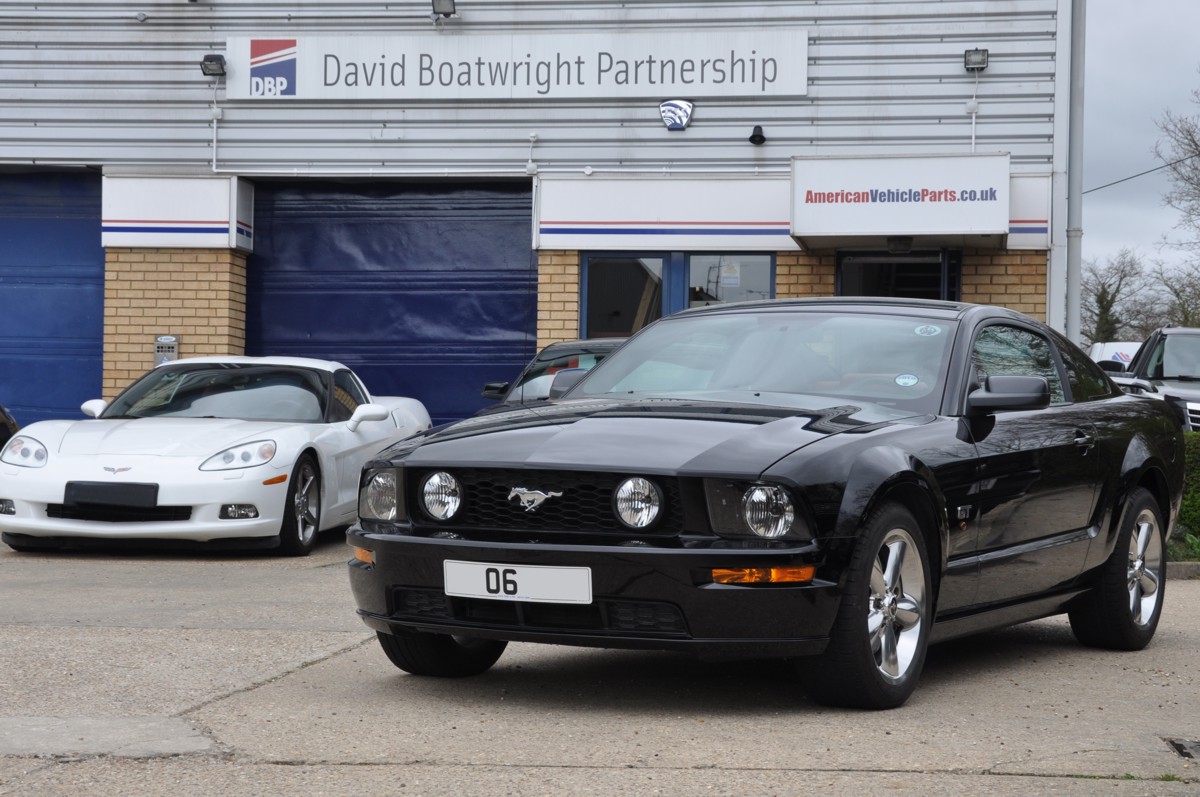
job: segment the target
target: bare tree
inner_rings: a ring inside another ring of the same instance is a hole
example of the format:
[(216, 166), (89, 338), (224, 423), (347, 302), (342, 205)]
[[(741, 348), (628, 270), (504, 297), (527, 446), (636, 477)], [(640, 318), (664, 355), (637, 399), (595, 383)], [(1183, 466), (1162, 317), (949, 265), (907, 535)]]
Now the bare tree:
[(1157, 284), (1158, 302), (1164, 325), (1200, 327), (1200, 263), (1193, 262), (1188, 264), (1168, 269), (1161, 263), (1157, 263), (1152, 270), (1152, 276)]
[(1109, 257), (1102, 266), (1095, 259), (1085, 262), (1082, 277), (1081, 315), (1083, 335), (1091, 342), (1104, 342), (1122, 340), (1142, 340), (1148, 332), (1144, 328), (1148, 322), (1152, 331), (1159, 324), (1149, 320), (1148, 315), (1156, 320), (1162, 316), (1154, 310), (1161, 304), (1153, 295), (1157, 286), (1145, 269), (1138, 254), (1124, 247), (1115, 256)]
[[(1200, 250), (1200, 118), (1174, 113), (1168, 109), (1158, 124), (1165, 138), (1155, 145), (1155, 154), (1165, 165), (1170, 176), (1171, 187), (1164, 196), (1164, 201), (1181, 213), (1181, 226), (1193, 234), (1191, 240), (1180, 242), (1179, 246)], [(1192, 92), (1194, 103), (1200, 104), (1200, 89)]]

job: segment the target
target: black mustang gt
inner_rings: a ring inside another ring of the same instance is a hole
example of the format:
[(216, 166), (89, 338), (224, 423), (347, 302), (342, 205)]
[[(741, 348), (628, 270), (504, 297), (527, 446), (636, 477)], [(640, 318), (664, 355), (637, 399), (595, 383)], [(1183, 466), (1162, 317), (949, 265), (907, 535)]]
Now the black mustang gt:
[(703, 655), (796, 658), (800, 681), (814, 700), (831, 705), (886, 708), (903, 704), (919, 680), (929, 643), (1065, 612), (1082, 644), (1125, 650), (1144, 648), (1152, 638), (1164, 606), (1165, 540), (1180, 503), (1184, 464), (1181, 423), (1168, 403), (1124, 394), (1090, 359), (1056, 332), (1018, 313), (995, 307), (905, 300), (827, 299), (726, 304), (683, 312), (650, 325), (586, 375), (567, 371), (558, 381), (580, 380), (557, 401), (461, 421), (401, 442), (369, 461), (362, 475), (358, 524), (350, 530), (350, 577), (359, 612), (397, 668), (423, 676), (468, 676), (491, 668), (511, 640), (604, 647), (689, 650)]

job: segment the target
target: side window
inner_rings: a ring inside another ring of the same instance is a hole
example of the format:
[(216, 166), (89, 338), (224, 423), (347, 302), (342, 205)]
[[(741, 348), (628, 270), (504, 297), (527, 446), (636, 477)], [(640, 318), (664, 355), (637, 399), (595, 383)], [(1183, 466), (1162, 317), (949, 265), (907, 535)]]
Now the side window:
[(972, 361), (981, 385), (989, 376), (1004, 375), (1036, 376), (1045, 378), (1049, 386), (1052, 404), (1065, 404), (1065, 395), (1061, 376), (1055, 363), (1049, 341), (1041, 335), (1021, 328), (1004, 325), (993, 325), (983, 329), (976, 338), (972, 351)]
[(334, 377), (333, 402), (331, 408), (331, 421), (336, 422), (349, 420), (356, 408), (361, 404), (366, 403), (366, 398), (356, 381), (348, 371), (338, 371)]
[(1064, 365), (1074, 401), (1079, 402), (1094, 401), (1112, 397), (1119, 392), (1095, 362), (1063, 339), (1055, 336), (1059, 351)]

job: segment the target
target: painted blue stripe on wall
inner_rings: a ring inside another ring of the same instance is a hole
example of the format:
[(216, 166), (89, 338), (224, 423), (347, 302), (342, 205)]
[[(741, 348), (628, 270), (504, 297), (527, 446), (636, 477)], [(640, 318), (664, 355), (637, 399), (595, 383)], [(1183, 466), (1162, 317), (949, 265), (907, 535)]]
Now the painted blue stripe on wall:
[(193, 227), (154, 227), (112, 226), (106, 225), (102, 227), (102, 232), (127, 232), (150, 233), (190, 233), (213, 234), (228, 234), (229, 228)]
[(1014, 233), (1025, 234), (1039, 234), (1048, 232), (1048, 227), (1010, 227), (1009, 231), (1011, 235)]

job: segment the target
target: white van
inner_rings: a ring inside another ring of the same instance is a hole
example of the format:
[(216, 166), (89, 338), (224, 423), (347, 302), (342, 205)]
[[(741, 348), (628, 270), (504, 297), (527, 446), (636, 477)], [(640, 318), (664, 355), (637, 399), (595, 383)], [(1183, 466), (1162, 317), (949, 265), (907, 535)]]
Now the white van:
[(1096, 362), (1111, 360), (1120, 362), (1128, 367), (1141, 344), (1140, 340), (1136, 342), (1117, 342), (1093, 343), (1088, 352), (1089, 357)]

